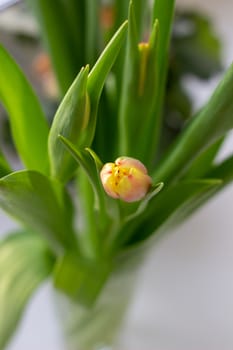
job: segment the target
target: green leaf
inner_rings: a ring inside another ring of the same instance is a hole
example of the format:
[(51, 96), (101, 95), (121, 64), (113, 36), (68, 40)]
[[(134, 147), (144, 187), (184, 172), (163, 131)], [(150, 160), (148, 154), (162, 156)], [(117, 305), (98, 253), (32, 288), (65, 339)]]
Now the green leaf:
[(124, 226), (118, 235), (117, 240), (114, 244), (118, 247), (126, 244), (128, 245), (138, 243), (146, 239), (153, 234), (165, 224), (167, 224), (168, 220), (180, 210), (184, 210), (184, 208), (190, 205), (199, 198), (221, 185), (222, 181), (218, 179), (201, 179), (199, 180), (189, 180), (180, 182), (165, 188), (154, 198), (150, 201), (145, 211), (137, 219)]
[(158, 46), (157, 49), (158, 53), (156, 63), (156, 71), (158, 75), (158, 87), (159, 87), (156, 91), (154, 98), (155, 107), (154, 116), (156, 125), (154, 128), (154, 135), (151, 144), (151, 150), (148, 156), (151, 164), (153, 164), (155, 157), (155, 153), (161, 137), (160, 133), (162, 124), (162, 116), (166, 84), (168, 63), (170, 43), (170, 39), (174, 13), (175, 9), (175, 0), (170, 0), (166, 1), (162, 0), (154, 0), (153, 4), (153, 21), (158, 20), (159, 26)]
[[(216, 165), (213, 165), (211, 169), (204, 175), (210, 179), (217, 179), (217, 178), (221, 181), (218, 186), (214, 187), (205, 193), (201, 196), (197, 197), (196, 200), (191, 201), (191, 203), (182, 210), (179, 211), (179, 216), (175, 216), (176, 223), (182, 222), (185, 219), (192, 214), (203, 205), (218, 192), (220, 191), (226, 186), (233, 180), (233, 155), (220, 163)], [(170, 223), (173, 225), (174, 221)], [(216, 144), (212, 145), (216, 147)]]
[(59, 260), (55, 267), (54, 274), (54, 283), (55, 287), (65, 293), (72, 298), (76, 300), (85, 306), (90, 307), (92, 306), (98, 296), (112, 269), (112, 265), (109, 261), (103, 260), (93, 261), (82, 258), (80, 258), (69, 253), (67, 253)]
[(148, 160), (151, 150), (151, 144), (155, 132), (154, 127), (158, 127), (154, 117), (155, 107), (154, 97), (157, 87), (157, 79), (158, 73), (156, 69), (158, 34), (158, 21), (156, 20), (153, 26), (148, 43), (138, 43), (138, 33), (133, 2), (131, 1), (129, 11), (129, 27), (125, 60), (124, 71), (122, 82), (119, 111), (119, 131), (120, 129), (119, 142), (120, 154), (129, 155), (141, 160), (148, 166)]
[(32, 9), (37, 18), (40, 25), (41, 33), (44, 42), (50, 54), (53, 65), (62, 94), (65, 94), (67, 90), (82, 66), (86, 64), (85, 59), (85, 42), (83, 39), (83, 35), (85, 35), (85, 2), (82, 0), (77, 1), (73, 0), (66, 1), (60, 0), (56, 0), (56, 2), (44, 0), (28, 0), (28, 4)]
[(170, 44), (170, 38), (173, 21), (175, 5), (175, 0), (164, 1), (162, 0), (154, 0), (153, 11), (153, 21), (158, 20), (160, 25), (159, 42), (158, 47), (159, 45), (158, 52), (159, 52), (158, 57), (158, 67), (163, 71), (160, 71), (160, 76), (161, 82), (163, 81), (166, 69), (167, 69), (168, 55), (169, 48)]
[(100, 172), (103, 166), (103, 163), (97, 155), (92, 149), (87, 147), (85, 150), (90, 154), (95, 163), (97, 171)]
[(145, 211), (149, 203), (149, 201), (157, 195), (163, 189), (164, 185), (163, 183), (159, 183), (157, 184), (152, 186), (151, 190), (148, 193), (143, 199), (140, 203), (136, 211), (134, 211), (134, 213), (126, 217), (126, 222), (128, 222), (135, 219)]
[(115, 28), (119, 26), (127, 17), (129, 4), (129, 0), (115, 0), (115, 8), (111, 9), (114, 11), (115, 9)]
[(98, 43), (100, 30), (99, 25), (99, 11), (101, 6), (101, 0), (85, 0), (85, 10), (86, 14), (85, 33), (86, 34), (85, 41), (86, 55), (86, 60), (88, 64), (93, 65), (95, 61), (98, 54)]
[(200, 178), (204, 176), (213, 167), (214, 161), (219, 150), (222, 145), (224, 138), (222, 138), (216, 142), (209, 147), (201, 153), (200, 154), (192, 163), (190, 167), (186, 173), (185, 174), (185, 179), (190, 178)]
[(147, 9), (148, 4), (148, 0), (135, 0), (131, 1), (127, 0), (115, 0), (113, 11), (115, 10), (114, 23), (114, 27), (115, 29), (126, 19), (128, 15), (129, 5), (131, 6), (133, 2), (133, 4), (135, 12), (136, 26), (137, 24), (138, 34), (138, 39), (143, 36), (143, 27), (145, 19), (145, 13)]
[[(123, 74), (121, 84), (121, 92), (119, 104), (119, 128), (121, 133), (120, 138), (120, 154), (131, 154), (132, 150), (132, 137), (135, 141), (135, 128), (138, 132), (138, 114), (141, 115), (141, 107), (139, 113), (135, 113), (139, 107), (139, 103), (136, 103), (136, 108), (134, 108), (134, 104), (137, 100), (139, 96), (139, 85), (140, 57), (138, 45), (138, 33), (136, 23), (135, 13), (134, 8), (134, 4), (131, 0), (129, 10), (128, 34), (127, 38), (126, 49)], [(136, 156), (134, 153), (132, 156)]]
[[(92, 110), (95, 112), (97, 108), (99, 100), (106, 78), (114, 63), (121, 47), (125, 39), (127, 30), (127, 21), (125, 21), (111, 39), (104, 50), (94, 66), (91, 71), (88, 78), (88, 84), (87, 88), (90, 96), (92, 106)], [(92, 119), (94, 119), (95, 113), (94, 115), (92, 111), (93, 116)]]
[(33, 234), (19, 232), (11, 235), (0, 243), (0, 329), (0, 349), (4, 348), (15, 330), (23, 314), (26, 305), (30, 298), (37, 288), (41, 285), (51, 272), (54, 263), (54, 259), (43, 240), (39, 237)]
[(67, 152), (58, 138), (59, 133), (60, 134), (67, 138), (77, 146), (80, 147), (86, 146), (86, 140), (88, 137), (86, 131), (89, 120), (90, 110), (90, 104), (89, 97), (87, 94), (87, 81), (89, 68), (87, 65), (84, 69), (83, 67), (63, 99), (57, 111), (50, 130), (48, 148), (49, 146), (49, 151), (51, 170), (51, 175), (65, 182), (72, 176), (78, 164), (76, 164), (68, 152)]
[(10, 121), (13, 139), (19, 154), (26, 167), (35, 170), (45, 173), (48, 173), (48, 154), (47, 150), (48, 126), (40, 105), (30, 85), (27, 81), (24, 75), (11, 57), (0, 44), (0, 65), (1, 69), (0, 78), (0, 99), (4, 105), (9, 114)]
[[(84, 210), (83, 216), (83, 223), (86, 231), (82, 240), (85, 246), (88, 246), (88, 254), (90, 251), (91, 257), (95, 257), (102, 253), (104, 245), (101, 245), (101, 236), (106, 233), (110, 217), (108, 211), (111, 206), (109, 204), (101, 183), (99, 173), (99, 167), (101, 167), (101, 162), (93, 150), (87, 149), (85, 151), (79, 150), (65, 138), (60, 135), (59, 138), (62, 143), (82, 168), (92, 187), (92, 189), (89, 187), (82, 173), (79, 173), (78, 181), (81, 188), (80, 200), (81, 210)], [(99, 222), (97, 225), (96, 221), (97, 216)]]
[(99, 100), (105, 80), (116, 58), (125, 36), (126, 28), (126, 23), (124, 23), (109, 43), (87, 77), (89, 67), (83, 68), (67, 93), (56, 114), (49, 138), (49, 151), (51, 162), (51, 171), (53, 176), (65, 181), (70, 177), (75, 169), (75, 164), (68, 153), (66, 152), (57, 138), (59, 134), (67, 138), (79, 148), (89, 147), (93, 139), (95, 133), (97, 112)]
[(139, 39), (143, 37), (145, 33), (144, 32), (145, 28), (144, 27), (145, 24), (148, 7), (148, 0), (130, 0), (133, 2), (135, 11), (135, 16)]
[[(102, 90), (108, 74), (110, 71), (125, 40), (127, 29), (127, 21), (125, 21), (118, 30), (109, 42), (89, 74), (87, 87), (88, 93), (90, 97), (91, 106), (90, 117), (89, 123), (87, 127), (87, 135), (89, 136), (89, 140), (85, 146), (89, 147), (93, 141), (96, 131), (97, 115), (99, 103), (100, 98)], [(103, 137), (103, 129), (98, 136)], [(103, 119), (99, 120), (100, 126)], [(110, 135), (106, 135), (105, 137), (110, 137)]]
[(64, 188), (60, 183), (34, 171), (29, 171), (23, 170), (11, 174), (0, 179), (0, 207), (13, 217), (21, 222), (26, 226), (43, 235), (49, 242), (54, 250), (57, 251), (64, 247), (73, 247), (75, 240), (72, 226), (73, 210), (71, 200)]
[(10, 165), (8, 163), (0, 149), (0, 178), (10, 173), (11, 171)]
[(211, 178), (215, 178), (217, 177), (221, 179), (223, 181), (222, 186), (222, 187), (228, 185), (233, 179), (233, 155), (230, 156), (218, 164), (213, 167), (214, 168), (210, 170), (207, 175)]
[[(79, 233), (79, 243), (80, 249), (85, 257), (93, 259), (100, 255), (103, 249), (102, 231), (100, 233), (100, 225), (102, 225), (103, 221), (99, 211), (98, 199), (97, 198), (93, 186), (90, 181), (85, 170), (81, 166), (76, 176), (77, 195), (79, 210), (79, 214), (82, 219), (82, 226)], [(104, 210), (104, 216), (106, 213)]]
[(159, 164), (159, 165), (153, 176), (154, 181), (165, 181), (163, 182), (173, 181), (180, 177), (185, 171), (193, 160), (202, 152), (227, 133), (233, 126), (233, 101), (232, 97), (233, 81), (233, 66), (232, 64), (219, 84), (206, 106), (195, 116), (192, 119), (177, 139), (174, 144), (171, 145), (170, 149)]
[(118, 203), (107, 196), (101, 183), (99, 173), (102, 167), (102, 163), (94, 151), (88, 148), (84, 150), (79, 150), (65, 138), (60, 135), (59, 139), (81, 167), (82, 171), (78, 173), (77, 181), (78, 183), (78, 195), (80, 208), (82, 219), (82, 232), (79, 243), (83, 246), (83, 249), (88, 257), (95, 258), (101, 256), (105, 248), (106, 243), (110, 236), (109, 232), (118, 220), (119, 212)]
[(100, 207), (104, 206), (104, 197), (105, 197), (103, 188), (100, 182), (99, 172), (97, 172), (97, 166), (99, 167), (101, 163), (99, 159), (92, 150), (88, 149), (84, 151), (82, 150), (78, 150), (71, 142), (61, 135), (59, 135), (59, 139), (60, 141), (74, 158), (78, 163), (84, 170), (89, 179), (90, 183), (91, 183), (96, 194), (98, 199), (98, 203)]

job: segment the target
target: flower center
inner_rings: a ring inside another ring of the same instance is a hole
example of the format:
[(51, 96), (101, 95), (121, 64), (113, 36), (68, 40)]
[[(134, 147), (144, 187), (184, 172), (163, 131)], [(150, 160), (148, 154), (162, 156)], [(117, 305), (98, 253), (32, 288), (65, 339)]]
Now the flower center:
[(130, 168), (122, 168), (122, 166), (120, 166), (114, 165), (113, 169), (112, 174), (114, 177), (114, 182), (115, 186), (118, 186), (121, 180), (125, 177), (130, 177)]

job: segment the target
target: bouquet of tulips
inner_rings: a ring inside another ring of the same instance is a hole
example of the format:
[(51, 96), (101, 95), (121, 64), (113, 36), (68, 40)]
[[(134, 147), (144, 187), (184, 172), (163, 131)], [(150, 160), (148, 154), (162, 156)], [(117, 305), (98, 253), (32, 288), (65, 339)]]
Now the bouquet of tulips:
[[(3, 153), (0, 153), (0, 207), (21, 224), (20, 230), (12, 233), (0, 243), (0, 349), (3, 349), (17, 325), (28, 301), (37, 288), (49, 276), (55, 288), (87, 309), (93, 308), (122, 257), (137, 255), (137, 248), (146, 246), (155, 236), (181, 222), (210, 198), (224, 188), (233, 178), (233, 155), (219, 163), (214, 162), (227, 134), (233, 126), (233, 66), (228, 69), (207, 103), (194, 115), (182, 124), (171, 137), (166, 128), (168, 110), (163, 108), (167, 101), (181, 110), (185, 109), (187, 97), (180, 85), (177, 79), (168, 97), (168, 73), (172, 68), (171, 35), (174, 17), (174, 1), (155, 0), (152, 6), (142, 0), (127, 1), (119, 0), (103, 3), (97, 0), (75, 1), (59, 1), (34, 0), (29, 2), (40, 23), (42, 35), (49, 51), (60, 90), (61, 100), (50, 126), (38, 100), (24, 74), (6, 50), (0, 45), (0, 99), (8, 113), (13, 141), (22, 164), (22, 169), (15, 171)], [(212, 56), (206, 55), (206, 69), (203, 74), (209, 69)]]

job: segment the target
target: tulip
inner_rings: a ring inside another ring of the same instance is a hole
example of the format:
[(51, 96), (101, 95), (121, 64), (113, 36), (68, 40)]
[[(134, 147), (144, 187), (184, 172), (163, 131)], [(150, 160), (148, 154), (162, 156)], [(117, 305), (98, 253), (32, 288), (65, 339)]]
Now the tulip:
[(152, 181), (149, 175), (148, 175), (146, 167), (138, 160), (133, 158), (127, 157), (120, 157), (116, 159), (115, 163), (106, 163), (103, 167), (100, 173), (100, 177), (105, 191), (111, 198), (121, 199), (126, 202), (133, 202), (141, 200), (148, 192), (151, 186)]

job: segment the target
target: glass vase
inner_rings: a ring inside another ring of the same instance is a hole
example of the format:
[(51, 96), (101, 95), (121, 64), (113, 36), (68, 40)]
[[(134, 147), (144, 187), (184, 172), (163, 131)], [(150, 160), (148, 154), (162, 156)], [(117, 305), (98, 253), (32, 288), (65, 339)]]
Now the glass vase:
[(65, 341), (64, 350), (116, 350), (116, 345), (122, 328), (124, 324), (124, 320), (132, 300), (139, 270), (139, 262), (141, 259), (137, 256), (133, 257), (120, 261), (103, 288), (96, 302), (93, 307), (88, 308), (60, 294), (57, 297), (57, 304)]

